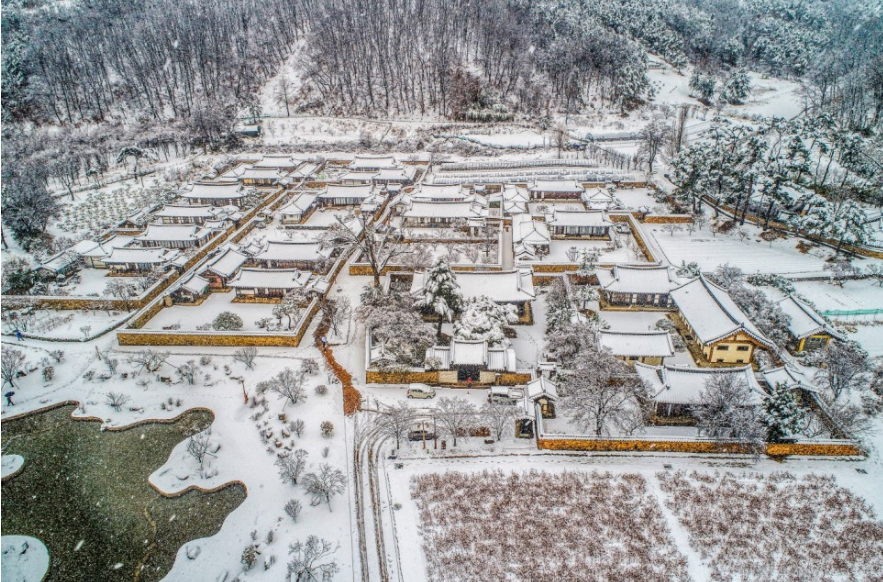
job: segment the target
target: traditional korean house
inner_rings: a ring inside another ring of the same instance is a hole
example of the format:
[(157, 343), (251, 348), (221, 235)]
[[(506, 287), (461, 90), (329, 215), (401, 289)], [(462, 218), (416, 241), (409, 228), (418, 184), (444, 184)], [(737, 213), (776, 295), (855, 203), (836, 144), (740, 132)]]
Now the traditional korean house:
[(211, 282), (198, 275), (193, 275), (177, 287), (171, 294), (175, 303), (194, 303), (205, 297), (209, 290)]
[(227, 248), (218, 258), (208, 264), (208, 265), (200, 274), (204, 279), (208, 280), (211, 288), (226, 288), (230, 280), (236, 277), (244, 264), (249, 260), (250, 256), (236, 249), (231, 248)]
[(101, 259), (107, 268), (115, 272), (136, 273), (144, 273), (161, 269), (171, 264), (173, 260), (180, 256), (180, 251), (162, 248), (149, 248), (127, 247), (125, 248), (112, 248), (109, 254)]
[(319, 205), (324, 207), (333, 206), (359, 206), (374, 195), (373, 186), (369, 185), (339, 185), (329, 184), (318, 196), (317, 200)]
[(295, 171), (303, 162), (303, 160), (292, 157), (286, 154), (280, 154), (278, 155), (266, 155), (255, 161), (249, 166), (253, 169), (270, 169), (279, 171), (288, 174)]
[(666, 357), (674, 356), (674, 349), (670, 334), (665, 331), (639, 331), (635, 332), (602, 330), (599, 334), (599, 340), (600, 346), (621, 360), (631, 364), (638, 362), (654, 365), (661, 365)]
[(354, 159), (348, 166), (351, 171), (374, 172), (378, 172), (385, 169), (394, 169), (398, 167), (394, 156), (388, 155), (373, 156), (369, 155), (356, 155)]
[(379, 173), (374, 171), (350, 171), (340, 177), (340, 182), (342, 185), (351, 186), (358, 185), (362, 186), (366, 185), (370, 186), (374, 184), (374, 177)]
[[(457, 281), (464, 299), (482, 296), (487, 296), (493, 301), (500, 304), (510, 304), (516, 307), (517, 312), (522, 321), (530, 316), (530, 303), (535, 299), (536, 295), (533, 284), (533, 270), (528, 268), (509, 271), (489, 272), (460, 272), (456, 274)], [(422, 296), (424, 287), (426, 272), (414, 273), (411, 289), (411, 294), (415, 296)]]
[(485, 384), (494, 384), (498, 373), (507, 372), (516, 372), (516, 359), (514, 350), (510, 347), (490, 347), (486, 341), (482, 340), (471, 341), (454, 339), (449, 346), (435, 346), (428, 349), (426, 355), (426, 362), (433, 362), (433, 368), (440, 371), (439, 382), (443, 384), (447, 383), (464, 382), (471, 378), (473, 382)]
[(408, 196), (416, 201), (427, 201), (438, 202), (462, 200), (466, 198), (468, 194), (461, 185), (449, 185), (429, 184), (423, 183), (416, 187)]
[(678, 309), (678, 319), (686, 329), (685, 340), (697, 346), (708, 361), (713, 363), (738, 364), (748, 364), (753, 362), (754, 352), (758, 348), (776, 352), (776, 347), (773, 342), (763, 335), (736, 304), (725, 290), (701, 276), (671, 291), (671, 296)]
[(606, 188), (591, 188), (591, 189), (584, 191), (581, 198), (586, 208), (590, 210), (610, 210), (615, 204), (615, 199)]
[(150, 224), (145, 232), (135, 237), (135, 243), (146, 248), (158, 247), (180, 249), (200, 247), (206, 243), (217, 231), (195, 225), (178, 225)]
[(793, 347), (796, 352), (811, 351), (827, 347), (833, 339), (845, 339), (842, 335), (836, 332), (825, 319), (807, 304), (791, 295), (778, 302), (778, 304), (784, 314), (790, 316), (790, 322), (788, 326), (788, 331), (792, 338)]
[(245, 169), (239, 178), (242, 184), (246, 186), (259, 187), (273, 187), (288, 183), (289, 172), (279, 168), (250, 166)]
[(558, 399), (558, 393), (557, 384), (545, 376), (540, 376), (527, 383), (525, 393), (525, 398), (532, 408), (539, 407), (542, 418), (550, 419), (556, 417), (555, 403)]
[(597, 273), (603, 296), (607, 303), (616, 306), (630, 306), (646, 308), (673, 308), (673, 302), (669, 293), (680, 284), (668, 266), (660, 265), (615, 265), (611, 270), (601, 269)]
[(515, 259), (521, 261), (534, 261), (548, 255), (550, 251), (551, 237), (548, 227), (545, 222), (535, 220), (528, 214), (520, 214), (512, 217), (512, 229)]
[(185, 188), (180, 193), (180, 197), (186, 200), (191, 204), (201, 205), (220, 206), (233, 205), (239, 207), (243, 207), (246, 195), (241, 185), (237, 183), (213, 182), (196, 182)]
[(297, 269), (321, 273), (327, 270), (331, 253), (330, 249), (323, 248), (321, 243), (313, 241), (268, 241), (260, 252), (256, 253), (249, 261), (250, 266), (268, 269)]
[(302, 271), (298, 269), (271, 269), (243, 268), (232, 280), (228, 282), (228, 286), (234, 289), (238, 298), (262, 299), (281, 298), (291, 291), (298, 290), (309, 291), (313, 285), (313, 275), (308, 271)]
[(700, 402), (705, 392), (708, 381), (716, 375), (731, 375), (744, 385), (750, 392), (749, 402), (754, 406), (761, 406), (766, 395), (754, 375), (751, 366), (732, 368), (691, 368), (672, 366), (652, 366), (636, 362), (635, 371), (649, 389), (649, 400), (653, 406), (654, 415), (658, 417), (692, 417), (692, 407)]
[(606, 214), (600, 211), (551, 211), (545, 218), (553, 239), (610, 239), (611, 224)]
[(528, 188), (531, 201), (541, 200), (554, 201), (571, 201), (580, 200), (585, 190), (583, 186), (575, 181), (569, 180), (537, 180)]
[(69, 251), (63, 251), (54, 255), (40, 264), (36, 271), (44, 278), (57, 278), (60, 280), (77, 272), (82, 263), (81, 257), (76, 253)]
[(216, 214), (209, 205), (183, 205), (169, 204), (156, 211), (152, 214), (155, 218), (159, 218), (162, 224), (171, 225), (177, 224), (192, 225), (203, 225), (208, 220), (213, 220)]
[(384, 168), (379, 170), (373, 177), (372, 183), (376, 185), (380, 185), (388, 187), (393, 186), (405, 186), (413, 184), (418, 169), (414, 166), (410, 166), (406, 165), (399, 168)]
[(483, 225), (486, 214), (486, 208), (477, 200), (464, 199), (459, 201), (427, 202), (411, 200), (405, 207), (400, 207), (399, 213), (402, 218), (402, 228), (417, 227), (448, 227), (460, 225), (467, 226), (470, 221), (479, 228)]
[(279, 223), (284, 227), (300, 224), (306, 219), (316, 206), (317, 194), (302, 193), (295, 196), (289, 203), (282, 207), (277, 212), (279, 219)]

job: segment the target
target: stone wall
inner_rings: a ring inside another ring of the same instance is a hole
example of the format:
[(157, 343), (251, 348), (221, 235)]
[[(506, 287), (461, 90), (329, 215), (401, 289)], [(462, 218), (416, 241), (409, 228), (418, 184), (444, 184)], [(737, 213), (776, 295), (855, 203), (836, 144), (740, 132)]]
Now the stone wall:
[[(730, 454), (751, 454), (749, 445), (741, 443), (706, 441), (666, 441), (604, 439), (583, 439), (551, 438), (538, 438), (537, 443), (538, 448), (544, 450), (593, 451), (612, 451), (621, 452), (628, 451), (651, 452), (703, 453)], [(765, 454), (772, 456), (807, 455), (812, 456), (860, 456), (862, 453), (857, 445), (849, 442), (837, 443), (770, 443), (766, 445)]]

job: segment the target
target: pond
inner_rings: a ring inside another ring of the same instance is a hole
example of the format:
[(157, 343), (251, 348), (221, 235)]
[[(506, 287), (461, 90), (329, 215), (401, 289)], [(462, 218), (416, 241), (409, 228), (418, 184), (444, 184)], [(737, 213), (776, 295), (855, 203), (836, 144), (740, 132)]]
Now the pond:
[(49, 549), (51, 563), (46, 581), (130, 581), (149, 582), (162, 579), (172, 568), (178, 549), (188, 541), (216, 534), (229, 513), (245, 500), (245, 489), (239, 485), (232, 485), (214, 493), (190, 492), (175, 498), (164, 498), (148, 484), (147, 477), (166, 462), (175, 445), (211, 424), (214, 416), (204, 411), (191, 411), (172, 424), (151, 423), (120, 432), (100, 432), (98, 422), (71, 420), (70, 415), (75, 407), (66, 406), (26, 418), (2, 423), (4, 454), (19, 454), (25, 458), (25, 467), (22, 473), (2, 485), (2, 535), (29, 535), (42, 540)]

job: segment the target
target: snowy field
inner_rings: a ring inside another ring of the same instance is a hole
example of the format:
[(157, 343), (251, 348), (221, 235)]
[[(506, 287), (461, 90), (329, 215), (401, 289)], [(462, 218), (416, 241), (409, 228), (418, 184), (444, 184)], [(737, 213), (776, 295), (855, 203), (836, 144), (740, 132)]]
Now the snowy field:
[(35, 310), (28, 315), (18, 319), (6, 319), (4, 312), (3, 333), (14, 333), (17, 328), (24, 332), (44, 337), (59, 339), (78, 340), (88, 336), (93, 336), (101, 331), (111, 327), (129, 317), (130, 313), (115, 310), (110, 312), (98, 310)]
[(823, 281), (794, 281), (795, 292), (812, 302), (816, 308), (823, 312), (830, 311), (842, 311), (876, 309), (883, 309), (883, 288), (871, 279), (845, 281), (842, 287)]
[[(231, 291), (226, 293), (211, 293), (204, 302), (197, 306), (182, 304), (164, 308), (142, 328), (146, 330), (152, 330), (175, 329), (179, 331), (196, 331), (198, 326), (211, 324), (220, 313), (227, 311), (233, 312), (241, 317), (243, 321), (243, 331), (261, 331), (256, 323), (259, 319), (270, 318), (275, 322), (273, 314), (274, 303), (233, 303), (232, 301), (236, 296), (235, 292)], [(283, 320), (283, 328), (287, 324), (287, 320)], [(292, 328), (298, 324), (294, 320)]]
[(550, 253), (540, 261), (519, 261), (519, 264), (527, 265), (549, 263), (568, 263), (575, 264), (579, 261), (571, 259), (568, 254), (574, 246), (579, 252), (584, 250), (599, 251), (598, 262), (602, 264), (611, 264), (619, 262), (633, 263), (638, 262), (646, 262), (646, 258), (642, 251), (635, 245), (631, 245), (631, 236), (621, 236), (622, 246), (608, 250), (611, 241), (597, 240), (561, 240), (553, 239), (550, 244)]
[(663, 252), (667, 260), (673, 265), (696, 262), (703, 271), (712, 271), (719, 265), (728, 263), (741, 269), (747, 274), (762, 273), (788, 276), (815, 273), (822, 274), (826, 258), (834, 252), (817, 248), (803, 255), (795, 246), (800, 239), (791, 237), (776, 240), (771, 243), (759, 240), (760, 228), (746, 223), (743, 227), (749, 235), (744, 241), (734, 231), (730, 234), (714, 234), (706, 227), (691, 234), (686, 230), (672, 234), (664, 231), (662, 225), (650, 224), (643, 225), (645, 232), (650, 234)]

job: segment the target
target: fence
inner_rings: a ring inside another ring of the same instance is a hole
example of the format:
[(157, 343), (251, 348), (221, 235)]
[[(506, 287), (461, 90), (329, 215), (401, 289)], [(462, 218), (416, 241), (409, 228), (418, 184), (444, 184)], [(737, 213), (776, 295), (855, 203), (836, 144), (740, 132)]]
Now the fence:
[(585, 159), (583, 160), (563, 159), (539, 159), (535, 160), (506, 161), (492, 162), (469, 162), (441, 163), (439, 167), (439, 172), (502, 170), (507, 169), (530, 168), (561, 167), (598, 167), (597, 161)]

